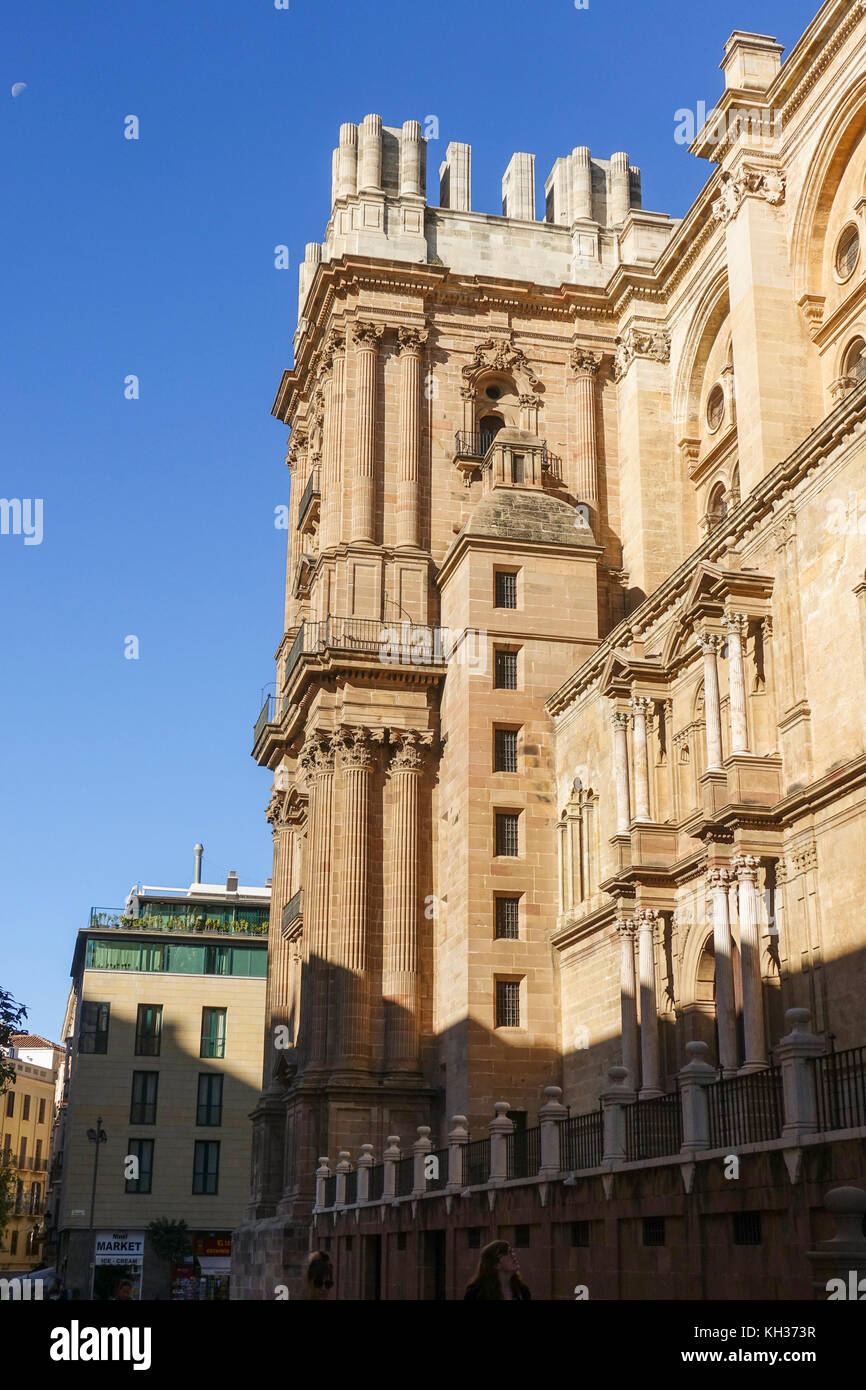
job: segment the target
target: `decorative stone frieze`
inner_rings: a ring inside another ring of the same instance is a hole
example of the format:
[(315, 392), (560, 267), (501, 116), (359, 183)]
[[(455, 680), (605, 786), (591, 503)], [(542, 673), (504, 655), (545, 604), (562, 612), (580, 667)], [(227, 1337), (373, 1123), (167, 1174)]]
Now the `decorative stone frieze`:
[(745, 198), (756, 198), (778, 207), (785, 199), (786, 175), (776, 167), (762, 167), (744, 163), (735, 174), (728, 170), (722, 173), (719, 197), (712, 205), (713, 217), (724, 224), (735, 218)]
[(623, 379), (635, 359), (641, 358), (665, 364), (670, 362), (670, 336), (664, 331), (636, 327), (632, 326), (614, 340), (616, 349), (613, 370), (614, 378), (618, 381)]

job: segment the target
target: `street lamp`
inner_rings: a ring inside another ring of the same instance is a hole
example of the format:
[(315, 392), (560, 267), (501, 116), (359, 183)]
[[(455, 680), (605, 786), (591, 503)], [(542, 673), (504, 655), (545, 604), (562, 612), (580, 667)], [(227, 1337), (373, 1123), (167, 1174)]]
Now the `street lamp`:
[(99, 1153), (101, 1144), (107, 1141), (107, 1135), (102, 1126), (102, 1116), (97, 1118), (96, 1127), (87, 1129), (87, 1139), (95, 1144), (90, 1213), (90, 1234), (91, 1254), (90, 1277), (90, 1299), (93, 1300), (95, 1279), (95, 1226), (94, 1222), (96, 1193)]

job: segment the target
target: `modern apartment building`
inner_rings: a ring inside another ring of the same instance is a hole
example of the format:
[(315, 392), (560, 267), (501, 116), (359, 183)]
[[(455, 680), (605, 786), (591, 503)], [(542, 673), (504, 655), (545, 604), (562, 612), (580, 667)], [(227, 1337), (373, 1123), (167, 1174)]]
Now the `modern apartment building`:
[(0, 1245), (0, 1269), (26, 1270), (35, 1268), (41, 1263), (51, 1138), (62, 1076), (63, 1048), (36, 1034), (12, 1034), (7, 1052), (15, 1071), (14, 1082), (0, 1099), (0, 1163), (13, 1167), (15, 1188), (13, 1213)]
[[(108, 1297), (120, 1276), (129, 1278), (142, 1297), (167, 1296), (169, 1282), (204, 1296), (225, 1296), (230, 1272), (231, 1229), (240, 1221), (248, 1191), (250, 1155), (249, 1113), (255, 1101), (261, 1072), (271, 888), (242, 886), (231, 873), (224, 884), (194, 883), (186, 890), (145, 887), (133, 889), (123, 910), (93, 909), (75, 944), (67, 1024), (69, 1063), (64, 1112), (58, 1134), (52, 1206), (57, 1239), (57, 1268), (68, 1287), (87, 1291), (92, 1278), (97, 1297)], [(155, 1254), (145, 1230), (155, 1220), (185, 1220), (193, 1237), (195, 1261), (172, 1271)], [(95, 1197), (91, 1206), (98, 1151)]]

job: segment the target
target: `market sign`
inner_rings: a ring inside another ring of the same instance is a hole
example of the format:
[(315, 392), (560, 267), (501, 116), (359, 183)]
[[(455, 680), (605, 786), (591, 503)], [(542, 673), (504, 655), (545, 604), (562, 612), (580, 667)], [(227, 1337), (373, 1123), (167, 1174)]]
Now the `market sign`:
[(97, 1232), (95, 1239), (95, 1265), (123, 1266), (143, 1263), (145, 1236), (144, 1232), (113, 1231), (115, 1232)]
[(198, 1259), (212, 1257), (231, 1257), (231, 1233), (223, 1235), (216, 1234), (202, 1235), (195, 1235), (193, 1242), (195, 1255)]

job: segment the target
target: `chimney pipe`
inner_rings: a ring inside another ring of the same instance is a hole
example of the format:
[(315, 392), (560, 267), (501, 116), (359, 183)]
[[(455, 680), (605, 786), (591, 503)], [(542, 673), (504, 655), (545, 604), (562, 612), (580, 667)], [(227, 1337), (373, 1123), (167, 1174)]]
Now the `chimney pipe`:
[(201, 884), (201, 873), (202, 865), (203, 845), (198, 842), (194, 847), (195, 864), (194, 877), (194, 884)]

